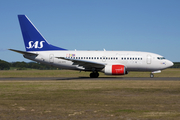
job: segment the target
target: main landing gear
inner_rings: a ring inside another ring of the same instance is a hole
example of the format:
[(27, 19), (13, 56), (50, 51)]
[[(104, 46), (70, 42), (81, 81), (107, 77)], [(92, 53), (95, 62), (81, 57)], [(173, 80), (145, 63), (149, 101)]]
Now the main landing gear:
[(152, 73), (150, 73), (150, 78), (153, 78), (154, 76), (154, 74)]
[(90, 78), (98, 78), (99, 77), (99, 73), (97, 72), (93, 72), (91, 73), (90, 74)]

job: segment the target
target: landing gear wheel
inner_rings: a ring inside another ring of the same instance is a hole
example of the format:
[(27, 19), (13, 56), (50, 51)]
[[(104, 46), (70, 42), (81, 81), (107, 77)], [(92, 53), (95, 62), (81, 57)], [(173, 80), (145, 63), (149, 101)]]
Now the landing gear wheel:
[(151, 72), (150, 77), (151, 78), (155, 77), (154, 76)]
[(99, 73), (97, 71), (96, 76), (97, 79), (99, 77)]
[(99, 74), (100, 73), (96, 72), (94, 73), (90, 73), (90, 78), (98, 78)]
[(93, 78), (94, 76), (94, 74), (92, 73), (90, 73), (90, 78)]

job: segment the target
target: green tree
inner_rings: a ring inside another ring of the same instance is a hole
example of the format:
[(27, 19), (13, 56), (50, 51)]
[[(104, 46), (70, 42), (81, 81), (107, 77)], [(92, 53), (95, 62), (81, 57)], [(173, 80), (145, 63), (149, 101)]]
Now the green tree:
[(11, 64), (3, 60), (0, 60), (0, 70), (9, 70), (11, 65), (9, 65)]

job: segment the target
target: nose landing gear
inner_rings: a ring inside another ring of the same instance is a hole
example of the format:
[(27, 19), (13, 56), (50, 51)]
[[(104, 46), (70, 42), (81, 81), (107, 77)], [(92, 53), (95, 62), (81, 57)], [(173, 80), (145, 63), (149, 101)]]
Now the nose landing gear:
[(152, 71), (150, 74), (150, 78), (153, 78), (154, 77), (153, 73), (161, 73), (161, 70), (156, 70), (158, 71)]
[(154, 76), (154, 74), (152, 73), (150, 73), (150, 78), (153, 78)]

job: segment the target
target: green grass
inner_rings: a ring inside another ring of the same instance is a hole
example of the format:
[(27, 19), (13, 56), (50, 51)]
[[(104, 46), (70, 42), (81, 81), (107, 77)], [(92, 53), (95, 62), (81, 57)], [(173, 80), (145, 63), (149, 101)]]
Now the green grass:
[[(5, 71), (0, 71), (0, 77), (89, 77), (90, 72), (83, 72), (68, 70), (3, 70)], [(169, 68), (169, 69), (164, 70), (160, 73), (154, 74), (155, 77), (180, 77), (180, 69)], [(129, 74), (125, 75), (118, 76), (104, 75), (104, 73), (100, 73), (100, 76), (98, 77), (148, 77), (150, 76), (150, 72), (129, 72)]]
[[(120, 80), (103, 80), (103, 76), (104, 77), (113, 77), (111, 76), (107, 76), (100, 72), (100, 77), (102, 77), (98, 80), (85, 79), (77, 80), (58, 80), (54, 81), (50, 80), (42, 81), (35, 80), (31, 81), (17, 81), (0, 81), (0, 120), (12, 120), (16, 119), (21, 120), (30, 119), (37, 120), (41, 119), (46, 120), (52, 120), (59, 119), (63, 120), (72, 119), (78, 120), (83, 119), (89, 120), (94, 119), (100, 120), (98, 119), (118, 119), (147, 120), (151, 119), (166, 120), (175, 120), (180, 119), (180, 81), (160, 81), (156, 80), (150, 81), (136, 80), (126, 80), (128, 81)], [(89, 77), (89, 72), (84, 72), (65, 70), (8, 70), (4, 71), (0, 71), (0, 77), (78, 77)], [(180, 69), (166, 69), (161, 73), (155, 74), (155, 77), (180, 77)], [(113, 76), (114, 77), (149, 77), (149, 72), (131, 72), (127, 75), (121, 76)]]
[(180, 119), (180, 111), (179, 107), (180, 103), (180, 81), (144, 81), (136, 80), (138, 81), (130, 80), (126, 81), (110, 80), (70, 80), (54, 81), (51, 80), (47, 81), (0, 81), (0, 120), (12, 120), (16, 119), (21, 120), (30, 119), (37, 120), (41, 119), (46, 120), (62, 119), (61, 120), (73, 119), (75, 120), (84, 119), (88, 120), (95, 119), (99, 120), (100, 119), (111, 119), (113, 120), (118, 119), (147, 120), (151, 119), (166, 120), (175, 120)]

